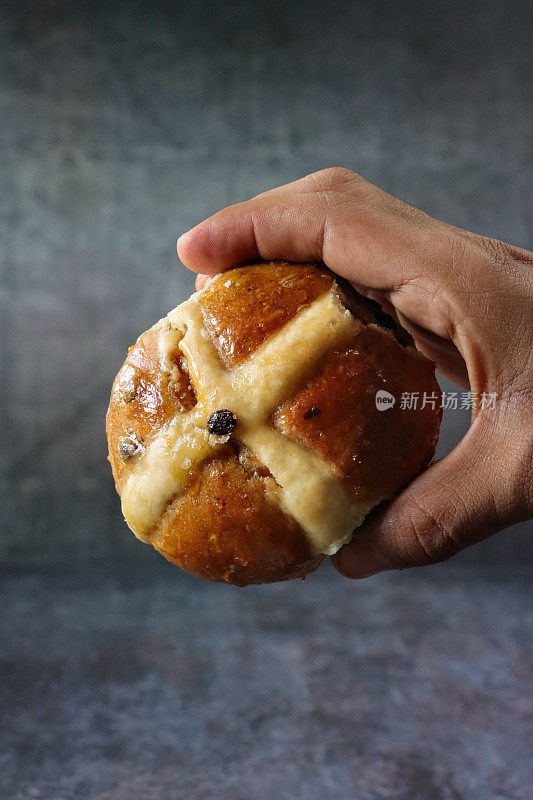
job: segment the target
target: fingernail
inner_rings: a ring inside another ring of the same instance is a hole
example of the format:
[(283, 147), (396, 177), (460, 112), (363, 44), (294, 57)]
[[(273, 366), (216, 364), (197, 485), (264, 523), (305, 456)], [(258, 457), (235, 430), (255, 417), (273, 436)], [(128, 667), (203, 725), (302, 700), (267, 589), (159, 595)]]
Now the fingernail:
[(345, 577), (355, 579), (363, 579), (387, 570), (392, 568), (388, 561), (371, 545), (361, 541), (352, 541), (338, 552), (333, 558), (335, 568)]

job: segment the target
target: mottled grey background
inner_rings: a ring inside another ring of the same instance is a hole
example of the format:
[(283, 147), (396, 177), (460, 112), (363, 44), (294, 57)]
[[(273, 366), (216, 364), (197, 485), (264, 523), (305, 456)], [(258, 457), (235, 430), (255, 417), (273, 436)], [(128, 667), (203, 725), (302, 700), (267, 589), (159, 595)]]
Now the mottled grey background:
[[(104, 419), (111, 382), (134, 338), (191, 292), (194, 279), (176, 262), (175, 236), (220, 207), (330, 164), (346, 165), (422, 209), (460, 226), (531, 248), (527, 215), (531, 163), (530, 58), (531, 2), (515, 0), (469, 2), (360, 0), (352, 2), (90, 2), (0, 0), (0, 216), (2, 403), (0, 662), (0, 795), (7, 800), (252, 800), (527, 800), (533, 780), (527, 754), (531, 582), (520, 563), (533, 557), (526, 525), (516, 527), (440, 566), (349, 583), (326, 566), (306, 582), (242, 590), (200, 582), (181, 573), (131, 537), (123, 522), (106, 460)], [(468, 426), (467, 413), (454, 412), (446, 417), (439, 453), (448, 450)]]

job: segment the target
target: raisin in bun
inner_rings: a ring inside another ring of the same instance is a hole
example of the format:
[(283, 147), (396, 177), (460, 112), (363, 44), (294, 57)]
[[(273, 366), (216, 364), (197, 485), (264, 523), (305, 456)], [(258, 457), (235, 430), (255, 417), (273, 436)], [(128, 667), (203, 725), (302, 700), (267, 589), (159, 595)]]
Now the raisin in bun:
[[(273, 262), (240, 267), (218, 276), (141, 336), (131, 348), (113, 386), (107, 418), (109, 457), (126, 522), (138, 538), (151, 544), (170, 561), (202, 578), (242, 585), (303, 577), (347, 542), (373, 506), (396, 495), (432, 459), (440, 425), (440, 393), (432, 363), (415, 350), (408, 334), (325, 268), (310, 265)], [(400, 401), (405, 392), (427, 398), (415, 409)]]

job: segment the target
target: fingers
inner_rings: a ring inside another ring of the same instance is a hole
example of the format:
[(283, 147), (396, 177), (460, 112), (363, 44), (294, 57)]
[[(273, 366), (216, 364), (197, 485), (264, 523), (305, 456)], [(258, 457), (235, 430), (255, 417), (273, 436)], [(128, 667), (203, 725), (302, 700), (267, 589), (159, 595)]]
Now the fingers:
[[(526, 515), (526, 502), (519, 504), (521, 479), (516, 465), (525, 454), (519, 455), (504, 444), (496, 445), (489, 426), (479, 418), (480, 425), (474, 424), (467, 435), (453, 452), (424, 472), (393, 501), (372, 514), (356, 533), (353, 539), (333, 557), (333, 563), (342, 575), (352, 578), (363, 578), (385, 570), (435, 563), (446, 559), (462, 549), (486, 537)], [(504, 442), (511, 440), (509, 434)]]
[(417, 349), (428, 358), (436, 363), (439, 372), (457, 384), (465, 388), (470, 388), (470, 384), (467, 367), (464, 359), (453, 342), (437, 336), (430, 331), (414, 324), (402, 314), (397, 312), (397, 320), (414, 338)]
[(452, 341), (436, 335), (427, 329), (413, 323), (403, 314), (398, 311), (389, 299), (389, 293), (380, 292), (351, 282), (355, 289), (361, 294), (379, 303), (383, 311), (390, 316), (410, 333), (415, 341), (418, 350), (431, 360), (435, 362), (439, 371), (455, 383), (466, 388), (470, 388), (469, 377), (465, 361), (458, 349)]
[(332, 270), (352, 281), (381, 290), (392, 290), (407, 283), (423, 269), (414, 254), (421, 249), (420, 237), (425, 233), (415, 232), (399, 215), (391, 215), (386, 205), (368, 209), (368, 183), (349, 194), (333, 190), (283, 194), (272, 193), (222, 210), (180, 237), (177, 247), (179, 257), (186, 266), (197, 272), (213, 274), (240, 264), (256, 260), (324, 261)]
[(201, 223), (180, 237), (177, 243), (178, 256), (185, 265), (194, 271), (212, 274), (248, 261), (259, 259), (278, 259), (300, 261), (324, 260), (324, 237), (330, 217), (334, 217), (338, 203), (334, 203), (327, 193), (358, 184), (362, 187), (372, 186), (354, 173), (341, 168), (331, 168), (314, 173), (280, 187), (269, 190), (246, 202), (234, 205), (222, 210)]
[(494, 382), (502, 372), (500, 354), (505, 347), (514, 347), (517, 326), (507, 323), (508, 307), (502, 300), (502, 288), (509, 286), (509, 274), (521, 285), (513, 291), (519, 297), (523, 280), (520, 269), (508, 265), (509, 254), (505, 248), (505, 269), (500, 266), (491, 249), (478, 237), (434, 220), (346, 170), (331, 169), (318, 172), (240, 204), (224, 209), (198, 225), (178, 239), (178, 253), (184, 264), (195, 272), (212, 275), (238, 265), (256, 260), (323, 261), (332, 271), (358, 285), (371, 297), (373, 292), (386, 301), (412, 332), (422, 351), (435, 360), (444, 373), (463, 386), (470, 384), (475, 392), (486, 382), (488, 373)]
[[(330, 168), (313, 173), (295, 181), (267, 191), (250, 200), (222, 210), (201, 223), (180, 237), (177, 244), (178, 255), (184, 264), (194, 271), (212, 274), (254, 259), (279, 259), (301, 261), (324, 260), (324, 238), (330, 222), (338, 221), (340, 191), (356, 189), (362, 196), (369, 191), (381, 192), (354, 173), (342, 168)], [(338, 265), (330, 264), (332, 269), (338, 269)]]
[[(448, 251), (442, 224), (421, 215), (422, 221), (406, 206), (355, 175), (349, 192), (337, 188), (299, 193), (271, 193), (222, 210), (178, 239), (178, 254), (183, 263), (195, 272), (212, 275), (241, 264), (262, 260), (285, 260), (299, 262), (323, 262), (336, 273), (356, 284), (388, 294), (396, 309), (412, 321), (443, 338), (452, 338), (449, 303), (439, 270)], [(435, 250), (436, 246), (444, 250), (444, 256)]]
[(264, 198), (256, 199), (224, 209), (183, 235), (178, 241), (178, 254), (183, 263), (192, 270), (209, 274), (214, 274), (239, 264), (260, 259), (283, 259), (297, 261), (322, 260), (324, 219), (326, 210), (313, 194), (293, 195), (288, 198)]

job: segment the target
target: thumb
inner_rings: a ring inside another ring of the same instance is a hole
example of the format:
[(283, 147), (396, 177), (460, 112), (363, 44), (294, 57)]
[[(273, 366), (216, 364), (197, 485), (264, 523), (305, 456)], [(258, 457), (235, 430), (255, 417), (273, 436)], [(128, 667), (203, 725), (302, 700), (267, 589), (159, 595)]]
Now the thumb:
[(507, 436), (494, 437), (494, 428), (479, 415), (465, 437), (451, 453), (425, 471), (394, 500), (371, 514), (348, 543), (332, 559), (337, 570), (348, 578), (364, 578), (382, 571), (430, 564), (445, 560), (464, 548), (527, 516), (527, 479), (520, 464), (528, 461), (526, 452), (521, 452), (520, 442), (509, 445), (513, 428), (508, 426)]

